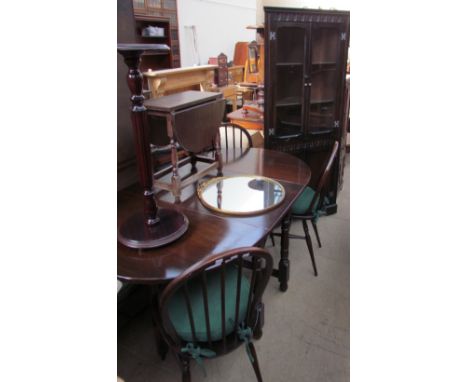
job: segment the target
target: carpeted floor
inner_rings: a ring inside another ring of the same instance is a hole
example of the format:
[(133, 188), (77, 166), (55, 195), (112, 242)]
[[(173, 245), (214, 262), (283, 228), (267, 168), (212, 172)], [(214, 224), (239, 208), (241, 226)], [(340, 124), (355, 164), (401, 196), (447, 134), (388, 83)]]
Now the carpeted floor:
[[(315, 278), (305, 240), (290, 240), (291, 271), (288, 292), (280, 292), (276, 278), (271, 279), (264, 295), (266, 310), (263, 337), (255, 343), (264, 382), (342, 382), (349, 381), (350, 365), (350, 337), (349, 332), (350, 296), (349, 290), (350, 274), (350, 243), (349, 158), (348, 154), (343, 188), (338, 197), (338, 211), (336, 215), (321, 217), (318, 226), (323, 247), (319, 249), (310, 226), (319, 275)], [(161, 361), (156, 352), (150, 315), (147, 309), (126, 325), (118, 334), (118, 375), (127, 382), (158, 382), (181, 381), (181, 374), (178, 366), (170, 353), (165, 361)], [(207, 373), (206, 379), (200, 367), (192, 363), (192, 381), (209, 382), (241, 382), (257, 381), (243, 346), (235, 351), (225, 356), (204, 362)], [(269, 240), (267, 246), (274, 258), (276, 267), (279, 257), (278, 239), (276, 247), (272, 247)], [(294, 222), (290, 232), (302, 234), (301, 222)]]

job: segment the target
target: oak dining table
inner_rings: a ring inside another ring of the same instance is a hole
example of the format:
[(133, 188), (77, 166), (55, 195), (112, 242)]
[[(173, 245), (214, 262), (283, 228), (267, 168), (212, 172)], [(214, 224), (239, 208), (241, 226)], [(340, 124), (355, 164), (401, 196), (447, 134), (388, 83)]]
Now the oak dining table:
[[(197, 195), (197, 182), (183, 189), (180, 202), (176, 204), (173, 195), (166, 191), (161, 191), (156, 194), (158, 206), (176, 209), (186, 215), (189, 221), (188, 231), (176, 241), (165, 246), (151, 249), (136, 249), (127, 247), (119, 242), (117, 246), (117, 278), (125, 283), (131, 283), (152, 285), (156, 284), (165, 285), (195, 263), (216, 254), (233, 248), (259, 246), (264, 244), (270, 232), (278, 225), (282, 224), (281, 255), (278, 267), (273, 273), (279, 280), (281, 290), (286, 291), (288, 287), (289, 269), (288, 237), (290, 220), (287, 216), (292, 205), (310, 181), (311, 172), (306, 163), (296, 157), (286, 153), (258, 148), (251, 148), (242, 152), (238, 149), (222, 150), (224, 166), (222, 176), (263, 176), (278, 181), (285, 189), (285, 198), (278, 206), (266, 212), (250, 216), (231, 216), (208, 209), (202, 204)], [(127, 216), (142, 206), (140, 186), (135, 185), (118, 192), (117, 220), (119, 225)], [(185, 174), (182, 167), (181, 177)], [(217, 174), (214, 170), (212, 177)], [(191, 166), (185, 166), (189, 170)]]

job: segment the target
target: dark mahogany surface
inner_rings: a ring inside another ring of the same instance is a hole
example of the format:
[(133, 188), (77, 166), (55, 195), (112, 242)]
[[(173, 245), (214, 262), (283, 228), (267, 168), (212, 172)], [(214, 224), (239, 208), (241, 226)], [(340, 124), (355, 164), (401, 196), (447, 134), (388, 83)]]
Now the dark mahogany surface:
[(221, 93), (209, 92), (194, 91), (190, 90), (173, 94), (158, 98), (153, 98), (145, 101), (144, 103), (145, 107), (149, 110), (168, 112), (176, 111), (182, 109), (186, 108), (193, 105), (214, 100), (215, 99), (221, 98)]
[[(263, 214), (244, 217), (228, 216), (206, 209), (198, 199), (195, 184), (184, 189), (181, 196), (181, 203), (173, 204), (174, 199), (170, 193), (162, 191), (157, 194), (158, 206), (175, 208), (186, 215), (190, 222), (187, 232), (175, 242), (163, 247), (152, 249), (132, 249), (118, 243), (117, 276), (123, 281), (148, 284), (157, 283), (166, 283), (197, 262), (215, 254), (234, 248), (255, 246), (280, 222), (309, 181), (311, 174), (307, 165), (301, 160), (291, 155), (276, 151), (252, 148), (246, 154), (238, 156), (236, 160), (231, 159), (236, 155), (230, 155), (231, 161), (225, 163), (223, 171), (224, 176), (240, 174), (245, 175), (259, 175), (269, 177), (280, 182), (286, 190), (285, 200), (276, 208)], [(140, 207), (139, 186), (135, 185), (118, 193), (118, 224)], [(211, 175), (215, 176), (216, 170)]]

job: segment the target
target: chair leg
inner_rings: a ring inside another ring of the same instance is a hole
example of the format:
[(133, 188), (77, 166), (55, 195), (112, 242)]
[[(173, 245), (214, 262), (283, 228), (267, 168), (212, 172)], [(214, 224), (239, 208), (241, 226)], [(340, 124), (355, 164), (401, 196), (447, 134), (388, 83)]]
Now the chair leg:
[(314, 231), (318, 242), (319, 248), (321, 248), (322, 247), (321, 242), (319, 235), (318, 230), (316, 223), (312, 220), (311, 220)]
[(275, 243), (274, 236), (271, 232), (270, 234), (270, 238), (273, 246), (275, 246)]
[(158, 324), (154, 321), (154, 317), (153, 320), (153, 332), (157, 348), (158, 353), (160, 357), (163, 362), (165, 359), (169, 349), (167, 344), (164, 340), (160, 332), (160, 328)]
[(182, 367), (182, 382), (191, 382), (190, 364), (190, 360), (184, 358), (183, 357), (181, 361)]
[(262, 376), (260, 370), (258, 362), (258, 360), (254, 345), (251, 341), (248, 345), (250, 349), (252, 355), (254, 359), (254, 361), (252, 364), (253, 367), (257, 378), (257, 382), (263, 382)]
[(281, 223), (281, 248), (280, 252), (281, 256), (278, 267), (278, 276), (280, 283), (280, 291), (285, 292), (288, 288), (288, 283), (290, 272), (289, 249), (289, 231), (291, 223), (291, 217), (290, 213), (285, 217), (284, 217)]
[(150, 303), (151, 315), (153, 327), (153, 332), (159, 356), (160, 356), (161, 360), (165, 360), (166, 356), (168, 352), (169, 348), (163, 337), (161, 333), (161, 321), (159, 309), (159, 291), (157, 287), (151, 288), (149, 288), (150, 294)]
[(316, 276), (318, 275), (316, 266), (314, 254), (311, 240), (308, 228), (307, 222), (306, 220), (302, 220), (305, 237), (307, 245), (311, 259), (314, 270), (315, 277)]
[(253, 338), (257, 340), (261, 338), (263, 334), (264, 318), (264, 312), (265, 310), (264, 305), (261, 301), (258, 306), (258, 313), (257, 323), (253, 331)]

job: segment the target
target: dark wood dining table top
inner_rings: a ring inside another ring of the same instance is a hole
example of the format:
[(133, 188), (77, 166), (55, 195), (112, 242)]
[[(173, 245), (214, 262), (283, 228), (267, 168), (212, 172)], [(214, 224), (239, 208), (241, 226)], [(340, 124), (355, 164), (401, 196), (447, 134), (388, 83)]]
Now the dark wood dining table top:
[[(161, 190), (156, 197), (159, 206), (174, 208), (184, 213), (189, 221), (188, 231), (176, 241), (168, 245), (152, 249), (131, 249), (118, 242), (117, 253), (117, 274), (119, 279), (126, 282), (146, 284), (166, 283), (197, 262), (207, 257), (233, 248), (254, 246), (261, 242), (280, 222), (310, 180), (311, 174), (309, 167), (302, 160), (285, 153), (257, 148), (252, 148), (243, 155), (235, 151), (223, 152), (224, 163), (223, 176), (240, 175), (259, 175), (274, 179), (282, 184), (286, 192), (285, 200), (275, 208), (262, 214), (250, 216), (230, 216), (210, 210), (204, 207), (198, 198), (196, 191), (197, 184), (191, 185), (182, 190), (181, 203), (175, 203), (172, 194)], [(118, 192), (118, 225), (125, 218), (143, 206), (141, 190), (138, 184)], [(190, 170), (190, 166), (184, 166), (181, 170), (181, 175)], [(216, 176), (215, 172), (210, 176)]]

